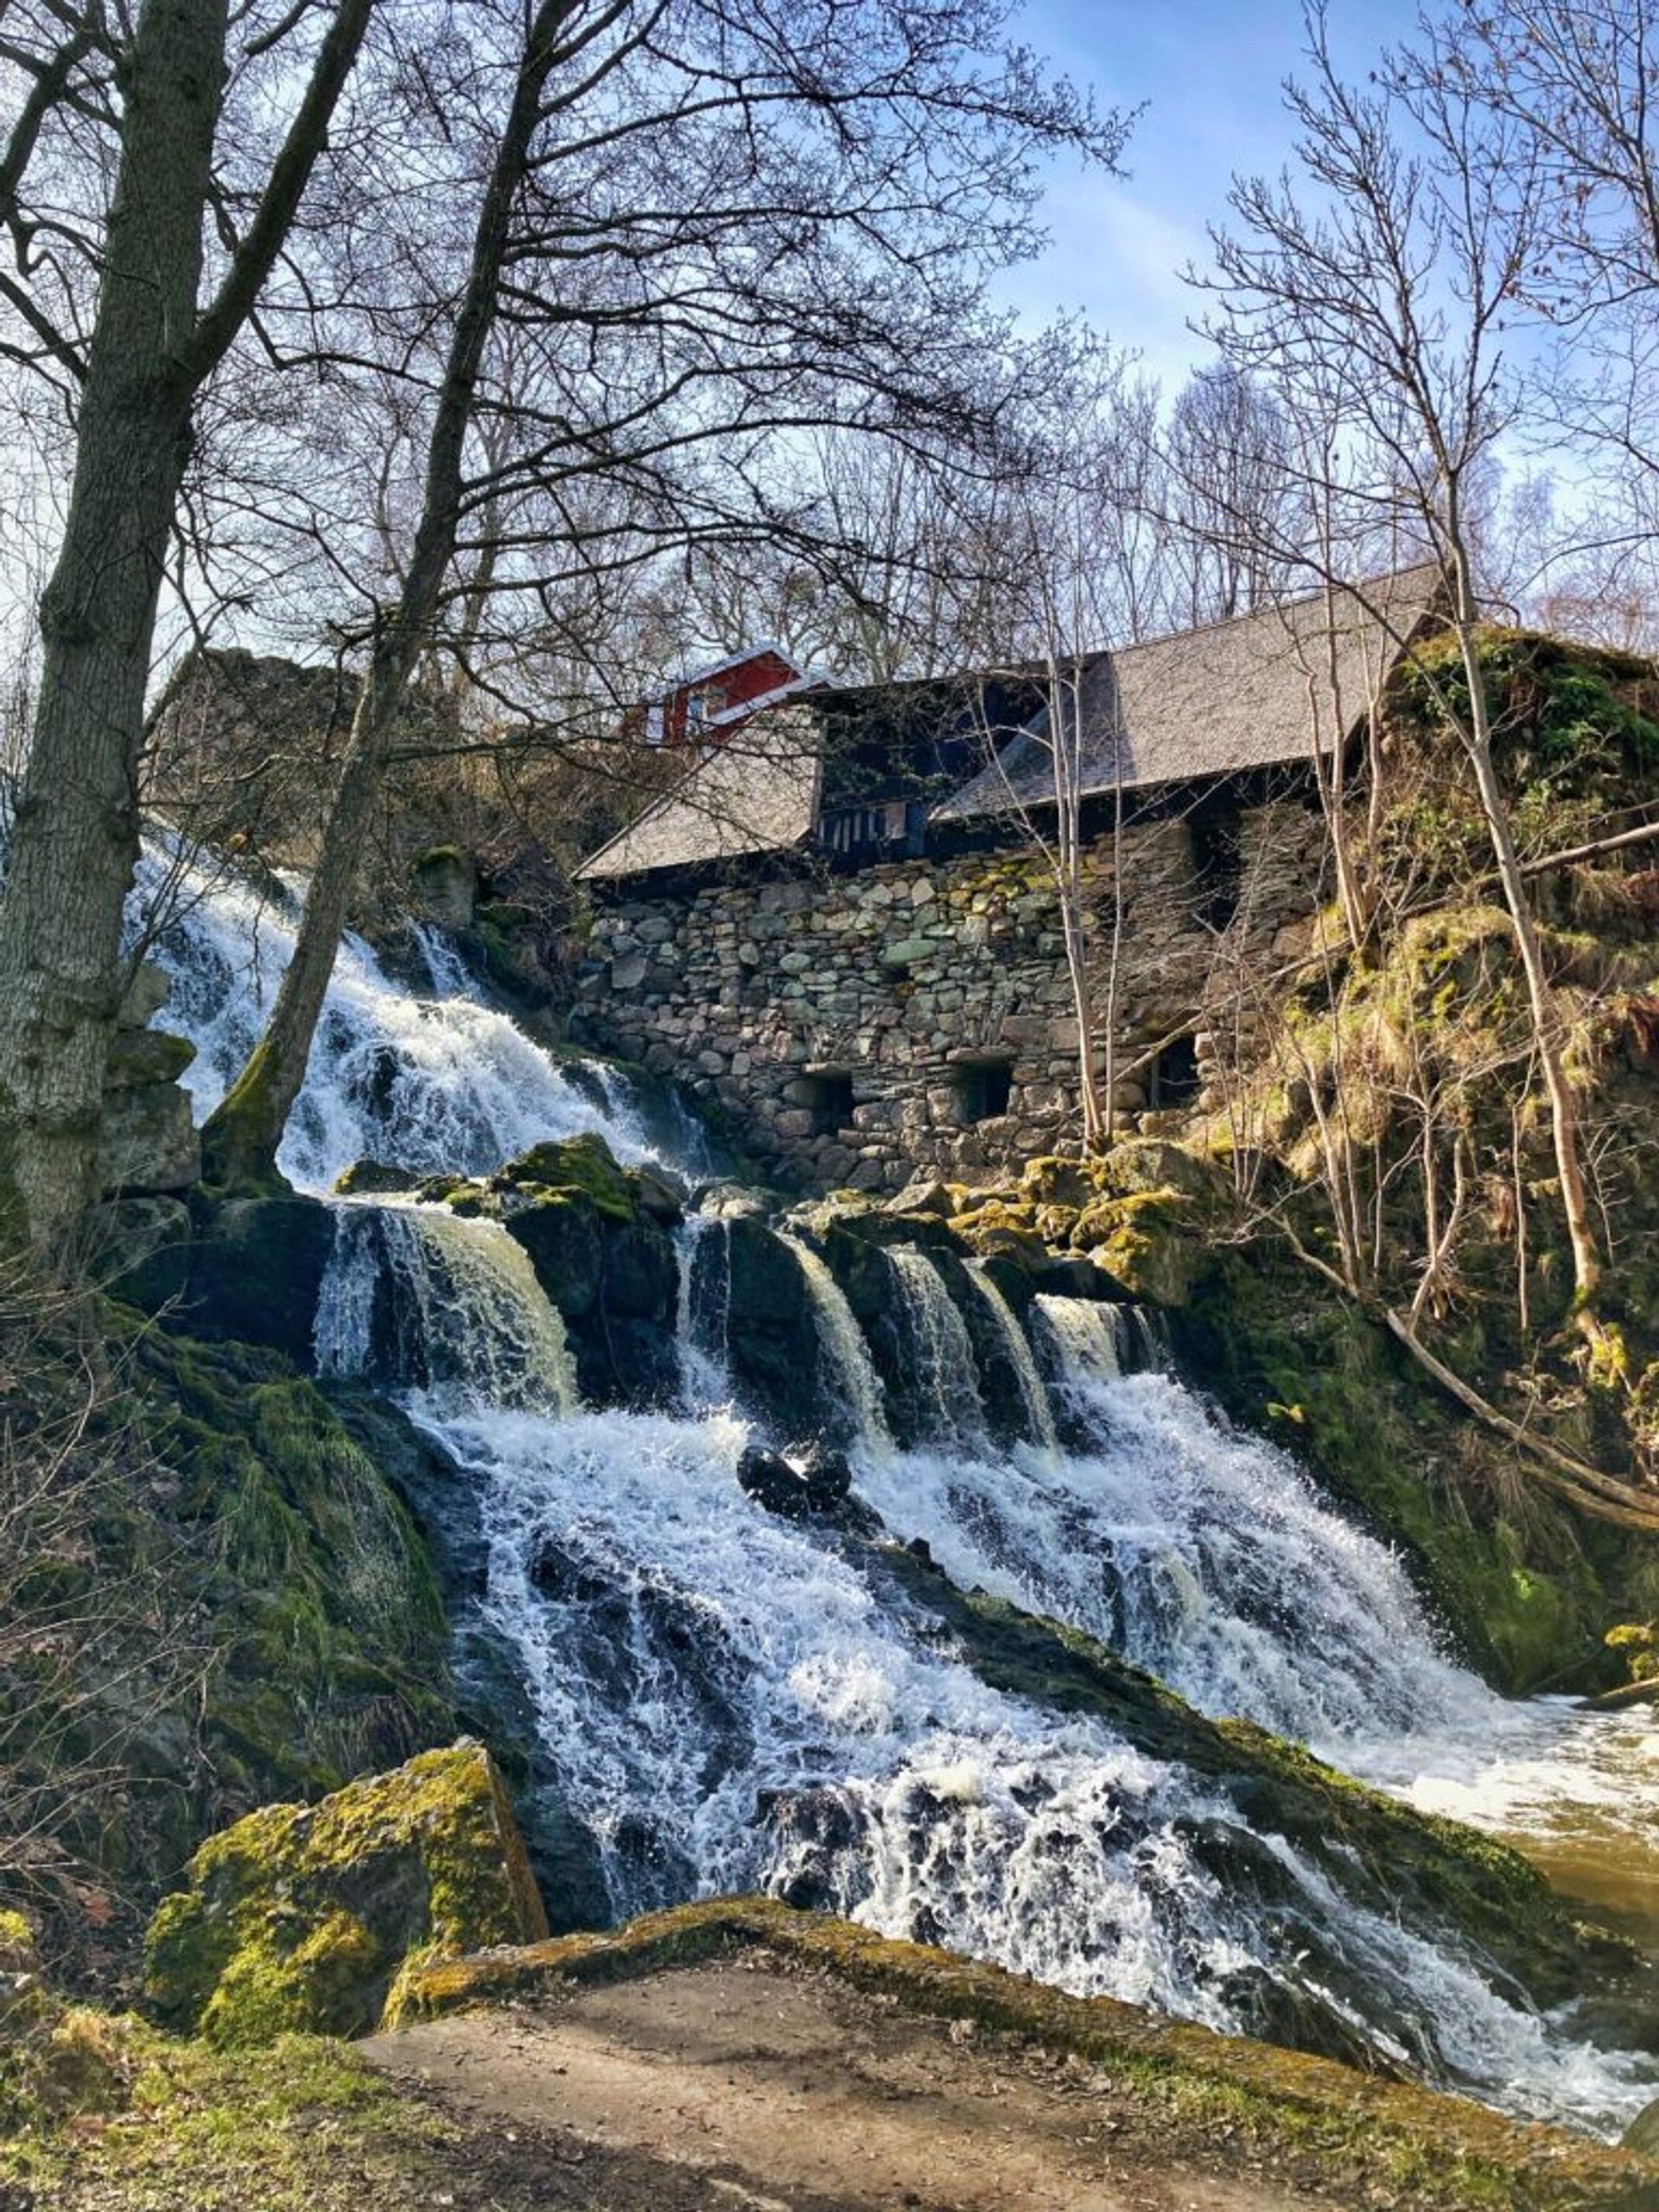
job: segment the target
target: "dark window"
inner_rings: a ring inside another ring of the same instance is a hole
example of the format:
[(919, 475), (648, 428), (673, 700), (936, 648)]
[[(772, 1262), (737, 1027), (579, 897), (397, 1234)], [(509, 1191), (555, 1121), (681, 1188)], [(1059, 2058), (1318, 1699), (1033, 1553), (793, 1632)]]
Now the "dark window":
[(965, 1125), (1004, 1116), (1009, 1109), (1012, 1084), (1012, 1065), (1008, 1061), (988, 1061), (957, 1067), (955, 1076), (955, 1088), (961, 1119)]
[(816, 1131), (821, 1135), (836, 1134), (851, 1122), (854, 1106), (853, 1080), (849, 1072), (833, 1071), (817, 1072), (804, 1078), (810, 1086), (809, 1109), (812, 1114)]
[(1186, 1107), (1196, 1101), (1199, 1089), (1196, 1044), (1190, 1035), (1170, 1045), (1157, 1055), (1150, 1072), (1149, 1104), (1155, 1111)]
[(1226, 929), (1236, 913), (1242, 893), (1242, 864), (1237, 812), (1232, 806), (1213, 802), (1200, 808), (1192, 817), (1191, 828), (1195, 874), (1197, 917), (1217, 931)]

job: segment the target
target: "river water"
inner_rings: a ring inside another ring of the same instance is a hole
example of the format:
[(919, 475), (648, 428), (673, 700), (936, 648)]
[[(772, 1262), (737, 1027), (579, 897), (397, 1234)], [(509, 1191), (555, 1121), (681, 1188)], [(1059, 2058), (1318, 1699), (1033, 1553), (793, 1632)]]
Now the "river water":
[[(693, 1311), (696, 1248), (721, 1226), (694, 1216), (682, 1233), (681, 1405), (651, 1414), (583, 1408), (557, 1315), (505, 1231), (397, 1202), (343, 1204), (316, 1336), (323, 1371), (350, 1379), (372, 1365), (367, 1320), (377, 1284), (391, 1286), (398, 1343), (378, 1372), (465, 1471), (486, 1556), (471, 1630), (505, 1659), (538, 1747), (531, 1817), (575, 1843), (595, 1907), (613, 1916), (690, 1897), (758, 1889), (836, 1909), (885, 1932), (938, 1942), (1083, 1993), (1106, 1993), (1236, 2032), (1259, 2024), (1277, 1997), (1318, 2005), (1382, 2055), (1503, 2107), (1613, 2134), (1659, 2089), (1652, 2056), (1592, 2044), (1569, 2017), (1543, 2018), (1467, 1946), (1345, 1894), (1339, 1871), (1273, 1834), (1241, 1836), (1238, 1808), (1194, 1773), (1146, 1757), (1107, 1727), (987, 1687), (868, 1549), (761, 1511), (734, 1479), (753, 1425), (737, 1411), (717, 1318)], [(925, 1253), (889, 1255), (928, 1421), (918, 1448), (895, 1447), (871, 1350), (826, 1268), (797, 1244), (818, 1324), (820, 1389), (836, 1402), (861, 1497), (895, 1537), (921, 1541), (950, 1578), (1088, 1630), (1212, 1716), (1244, 1715), (1410, 1802), (1509, 1836), (1632, 1929), (1659, 1939), (1659, 1735), (1648, 1712), (1591, 1716), (1560, 1700), (1505, 1701), (1452, 1660), (1398, 1559), (1330, 1508), (1282, 1451), (1227, 1427), (1185, 1383), (1147, 1361), (1148, 1341), (1122, 1310), (1046, 1297), (1024, 1327), (983, 1281), (970, 1287), (1018, 1376), (1026, 1440), (992, 1443), (967, 1319)], [(283, 1165), (296, 1185), (321, 1192), (360, 1156), (429, 1171), (487, 1172), (538, 1141), (597, 1128), (621, 1160), (687, 1167), (622, 1076), (554, 1060), (474, 989), (453, 946), (434, 943), (425, 988), (395, 982), (357, 941), (345, 945)], [(163, 1022), (199, 1044), (188, 1081), (204, 1113), (242, 1063), (291, 950), (291, 918), (237, 887), (200, 887), (157, 947), (175, 981)], [(1230, 1836), (1272, 1880), (1231, 1881)]]

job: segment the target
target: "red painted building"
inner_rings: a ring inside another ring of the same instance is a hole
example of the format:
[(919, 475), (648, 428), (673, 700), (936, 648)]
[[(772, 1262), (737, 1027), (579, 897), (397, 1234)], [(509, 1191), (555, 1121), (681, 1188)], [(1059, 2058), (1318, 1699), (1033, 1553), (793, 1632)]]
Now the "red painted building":
[(723, 743), (764, 707), (813, 687), (817, 680), (778, 646), (767, 644), (755, 645), (683, 678), (658, 699), (630, 710), (626, 733), (668, 747), (692, 746), (714, 747)]

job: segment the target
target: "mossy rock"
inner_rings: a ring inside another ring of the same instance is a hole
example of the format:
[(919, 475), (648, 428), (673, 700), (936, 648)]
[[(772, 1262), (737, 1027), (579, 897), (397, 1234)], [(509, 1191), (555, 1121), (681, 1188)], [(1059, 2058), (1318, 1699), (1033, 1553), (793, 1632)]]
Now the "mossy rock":
[(583, 1190), (550, 1192), (512, 1213), (505, 1225), (529, 1256), (543, 1289), (568, 1324), (585, 1321), (599, 1303), (602, 1281), (606, 1220), (594, 1199)]
[(1171, 1310), (1185, 1306), (1211, 1260), (1204, 1222), (1191, 1196), (1167, 1185), (1123, 1197), (1099, 1198), (1079, 1215), (1072, 1230), (1073, 1247), (1085, 1253), (1134, 1299)]
[(197, 1047), (191, 1040), (161, 1031), (145, 1028), (118, 1031), (110, 1041), (105, 1083), (111, 1090), (174, 1084), (188, 1069), (197, 1056)]
[(416, 1171), (370, 1157), (353, 1161), (336, 1179), (333, 1188), (339, 1196), (401, 1194), (416, 1190), (424, 1179)]
[(595, 1132), (585, 1132), (572, 1138), (540, 1144), (505, 1166), (492, 1180), (493, 1187), (504, 1192), (582, 1192), (601, 1213), (623, 1224), (634, 1220), (639, 1205), (636, 1179), (618, 1163), (603, 1138)]
[(410, 1962), (544, 1938), (548, 1923), (508, 1802), (493, 1763), (481, 1746), (467, 1742), (420, 1755), (393, 1772), (353, 1783), (315, 1806), (266, 1807), (208, 1840), (190, 1861), (188, 1889), (165, 1899), (152, 1922), (146, 1952), (146, 1995), (163, 2020), (220, 2044), (263, 2043), (291, 2031), (353, 2036), (378, 2023), (399, 1973)]

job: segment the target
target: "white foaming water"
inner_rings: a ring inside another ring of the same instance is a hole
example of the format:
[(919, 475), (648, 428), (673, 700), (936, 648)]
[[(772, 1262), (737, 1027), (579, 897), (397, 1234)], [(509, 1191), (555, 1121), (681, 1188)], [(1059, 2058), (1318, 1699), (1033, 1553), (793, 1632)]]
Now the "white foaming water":
[(831, 1399), (845, 1412), (864, 1451), (883, 1453), (892, 1447), (886, 1418), (884, 1389), (846, 1295), (820, 1256), (798, 1238), (780, 1230), (780, 1240), (796, 1254), (817, 1318), (821, 1360), (826, 1370), (822, 1379)]
[(333, 1379), (369, 1379), (421, 1393), (429, 1408), (512, 1408), (557, 1416), (575, 1404), (575, 1370), (559, 1314), (543, 1295), (529, 1258), (499, 1223), (460, 1218), (444, 1208), (342, 1204), (338, 1208), (334, 1245), (321, 1290), (315, 1330), (319, 1372)]
[[(306, 1079), (278, 1160), (296, 1186), (325, 1192), (353, 1161), (369, 1156), (422, 1173), (487, 1173), (538, 1142), (597, 1128), (621, 1160), (651, 1157), (637, 1117), (613, 1100), (603, 1111), (505, 1016), (461, 995), (420, 996), (389, 979), (362, 941), (349, 936), (340, 946)], [(238, 1075), (259, 1037), (294, 948), (295, 915), (239, 880), (185, 872), (182, 906), (164, 856), (154, 853), (141, 862), (136, 902), (142, 908), (161, 896), (172, 919), (153, 950), (173, 979), (162, 1023), (197, 1045), (198, 1057), (183, 1079), (204, 1119)]]
[(1058, 1360), (1062, 1386), (1071, 1393), (1084, 1393), (1094, 1387), (1115, 1382), (1123, 1371), (1122, 1308), (1086, 1300), (1040, 1293), (1034, 1300), (1035, 1310)]
[(1102, 1722), (1058, 1719), (985, 1686), (896, 1595), (827, 1539), (767, 1515), (742, 1496), (734, 1472), (747, 1427), (727, 1414), (694, 1423), (645, 1415), (582, 1414), (556, 1424), (509, 1412), (434, 1420), (445, 1446), (478, 1476), (490, 1549), (486, 1618), (518, 1658), (560, 1802), (594, 1838), (613, 1910), (626, 1914), (675, 1897), (760, 1888), (849, 1914), (883, 1932), (942, 1942), (1082, 1993), (1111, 1993), (1236, 2032), (1257, 2023), (1276, 1994), (1322, 2005), (1378, 2045), (1517, 2108), (1616, 2121), (1646, 2098), (1637, 2063), (1580, 2046), (1503, 1999), (1471, 1961), (1380, 1918), (1278, 1839), (1266, 1840), (1287, 1892), (1283, 1908), (1266, 1911), (1214, 1864), (1218, 1834), (1249, 1840), (1224, 1796), (1130, 1747)]
[(968, 1280), (984, 1305), (1017, 1378), (1028, 1437), (1052, 1454), (1058, 1450), (1058, 1439), (1047, 1395), (1029, 1343), (1013, 1309), (997, 1283), (975, 1261), (965, 1268)]

